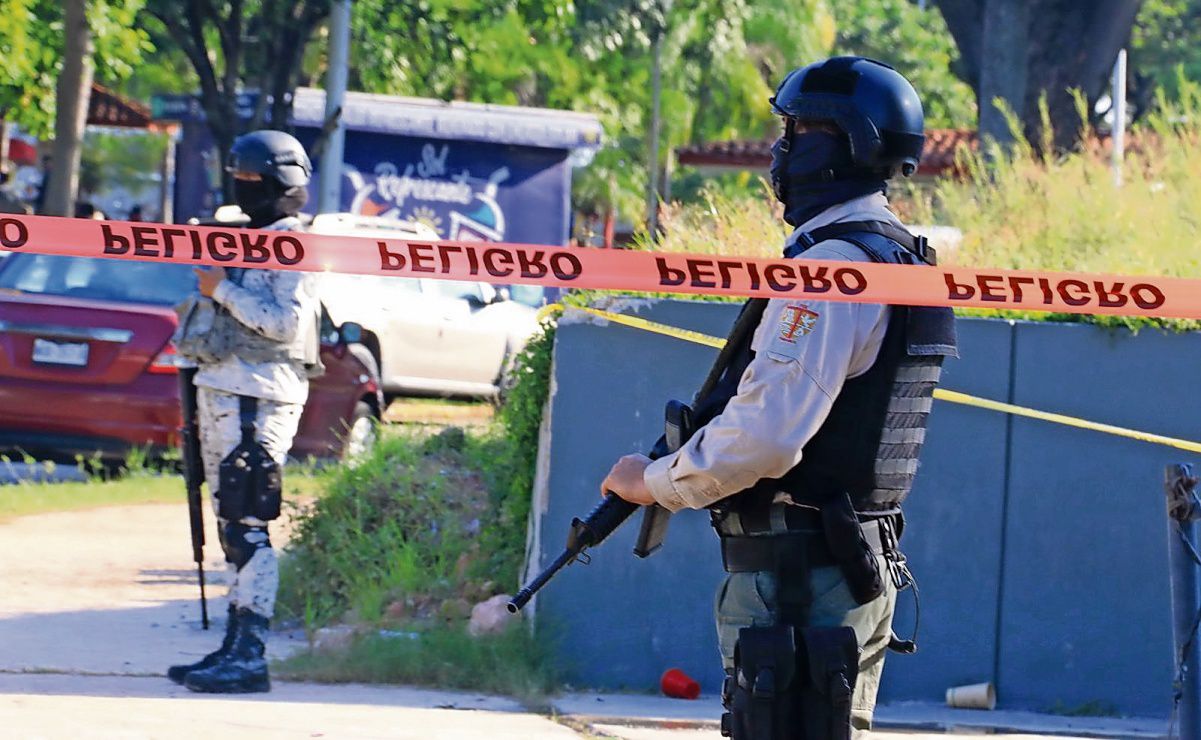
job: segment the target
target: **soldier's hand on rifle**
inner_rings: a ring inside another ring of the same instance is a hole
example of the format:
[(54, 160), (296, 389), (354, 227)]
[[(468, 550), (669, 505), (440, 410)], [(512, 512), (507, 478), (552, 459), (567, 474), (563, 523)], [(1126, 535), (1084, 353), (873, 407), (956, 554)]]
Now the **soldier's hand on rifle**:
[(223, 267), (215, 266), (209, 267), (200, 267), (194, 268), (198, 281), (199, 292), (206, 297), (211, 297), (219, 284), (226, 278), (226, 272)]
[(608, 491), (629, 502), (640, 505), (650, 505), (656, 503), (644, 481), (644, 471), (651, 461), (647, 456), (639, 454), (625, 455), (617, 461), (601, 484), (602, 497)]

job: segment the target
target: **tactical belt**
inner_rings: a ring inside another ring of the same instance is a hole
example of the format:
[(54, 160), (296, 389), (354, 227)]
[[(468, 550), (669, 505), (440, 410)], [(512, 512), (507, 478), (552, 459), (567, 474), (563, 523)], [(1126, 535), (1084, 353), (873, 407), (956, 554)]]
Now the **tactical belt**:
[[(822, 530), (816, 528), (774, 535), (756, 536), (721, 536), (723, 567), (729, 573), (768, 571), (778, 570), (781, 563), (806, 563), (810, 567), (824, 567), (837, 565)], [(861, 523), (863, 534), (872, 551), (879, 555), (885, 554), (886, 550), (882, 537), (880, 520), (868, 520)]]

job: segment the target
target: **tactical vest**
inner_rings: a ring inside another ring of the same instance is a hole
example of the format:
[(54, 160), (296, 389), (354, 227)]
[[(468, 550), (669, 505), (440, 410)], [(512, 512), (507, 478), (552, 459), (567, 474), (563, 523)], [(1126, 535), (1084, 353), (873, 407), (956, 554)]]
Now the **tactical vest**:
[[(302, 363), (309, 377), (317, 377), (325, 371), (320, 359), (319, 314), (309, 317), (308, 326), (302, 325), (303, 336), (286, 343), (262, 335), (238, 321), (223, 307), (218, 305), (210, 298), (194, 294), (177, 308), (181, 318), (173, 339), (179, 353), (190, 360), (200, 363), (219, 363), (234, 355), (249, 363)], [(295, 217), (285, 217), (266, 228), (271, 230), (288, 231), (298, 230), (300, 223)], [(228, 280), (240, 288), (249, 268), (228, 267), (226, 271)]]
[[(943, 358), (957, 355), (953, 313), (949, 308), (891, 306), (888, 326), (877, 358), (867, 372), (845, 382), (825, 422), (803, 448), (801, 462), (779, 479), (762, 479), (750, 489), (722, 500), (713, 507), (716, 522), (735, 512), (744, 531), (772, 531), (787, 528), (781, 517), (782, 506), (771, 506), (783, 492), (797, 504), (819, 508), (836, 496), (848, 493), (856, 511), (875, 515), (896, 512), (911, 489)], [(922, 239), (885, 222), (853, 222), (833, 224), (803, 235), (784, 255), (790, 258), (829, 238), (847, 241), (863, 249), (873, 262), (918, 265), (934, 263), (933, 252)], [(739, 380), (756, 353), (751, 349), (752, 332), (745, 332), (712, 392), (696, 402), (698, 427), (718, 415), (736, 392)], [(742, 320), (762, 314), (767, 300), (754, 299), (744, 306)]]

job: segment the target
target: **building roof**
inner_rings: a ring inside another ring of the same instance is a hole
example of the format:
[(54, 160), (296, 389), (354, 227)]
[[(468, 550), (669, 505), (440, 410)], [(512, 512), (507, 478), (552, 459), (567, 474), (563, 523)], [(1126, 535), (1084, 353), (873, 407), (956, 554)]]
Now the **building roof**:
[[(676, 148), (677, 159), (680, 164), (708, 168), (733, 169), (766, 169), (770, 166), (772, 140), (734, 140)], [(975, 148), (977, 138), (974, 131), (959, 129), (934, 129), (926, 131), (926, 141), (918, 174), (931, 176), (948, 174), (955, 171), (955, 154), (961, 145)]]
[(152, 122), (149, 108), (136, 101), (124, 97), (100, 85), (93, 83), (89, 100), (86, 124), (91, 125), (134, 128), (149, 128)]
[[(593, 114), (547, 109), (347, 92), (343, 108), (343, 118), (348, 130), (421, 137), (562, 149), (594, 149), (600, 147), (603, 132), (599, 119)], [(325, 119), (325, 94), (323, 90), (303, 87), (296, 90), (291, 124), (299, 126), (321, 126)], [(154, 118), (173, 120), (203, 120), (203, 112), (195, 96), (165, 95), (153, 98)], [(237, 103), (240, 114), (248, 118), (257, 100), (257, 92), (239, 94)]]

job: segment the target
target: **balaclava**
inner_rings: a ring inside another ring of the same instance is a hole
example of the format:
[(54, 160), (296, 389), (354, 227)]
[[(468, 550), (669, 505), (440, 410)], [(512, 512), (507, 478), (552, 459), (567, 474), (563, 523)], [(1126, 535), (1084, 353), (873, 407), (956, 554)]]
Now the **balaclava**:
[(296, 215), (307, 201), (307, 189), (302, 186), (286, 188), (273, 177), (266, 175), (259, 181), (240, 180), (234, 179), (234, 199), (243, 212), (250, 217), (249, 227), (256, 228), (266, 226), (284, 217)]
[[(771, 179), (777, 196), (785, 206), (784, 220), (795, 228), (828, 208), (874, 192), (886, 192), (887, 184), (882, 176), (865, 174), (844, 177), (837, 174), (855, 170), (848, 141), (845, 136), (825, 131), (806, 131), (793, 134), (789, 146), (785, 146), (786, 137), (781, 137), (772, 147)], [(821, 175), (822, 171), (831, 171), (837, 176), (825, 182)]]

